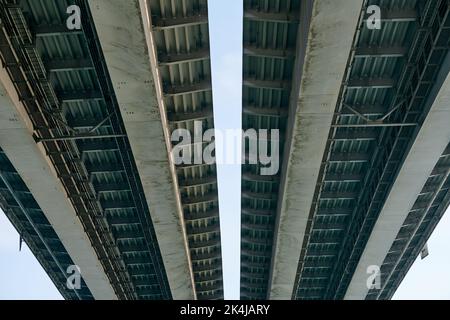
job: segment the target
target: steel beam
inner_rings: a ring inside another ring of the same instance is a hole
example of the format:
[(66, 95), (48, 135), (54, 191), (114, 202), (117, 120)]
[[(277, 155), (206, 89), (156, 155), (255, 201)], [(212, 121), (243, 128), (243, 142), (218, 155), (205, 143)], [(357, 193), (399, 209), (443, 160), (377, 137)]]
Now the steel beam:
[[(416, 10), (414, 9), (393, 9), (381, 8), (381, 21), (384, 22), (413, 22), (417, 20), (418, 18), (418, 14)], [(366, 15), (364, 18), (365, 22), (366, 21), (370, 15)]]
[(280, 80), (269, 80), (253, 79), (248, 77), (244, 77), (244, 80), (243, 85), (248, 87), (255, 88), (263, 89), (284, 90), (289, 90), (290, 88), (290, 81)]
[(208, 22), (208, 14), (205, 12), (203, 12), (198, 14), (190, 16), (173, 17), (161, 18), (153, 19), (153, 28), (156, 30), (162, 30), (183, 27), (196, 26), (194, 25), (207, 24)]
[(364, 176), (359, 174), (342, 174), (336, 173), (334, 174), (327, 174), (324, 179), (325, 182), (361, 182), (364, 178)]
[(210, 58), (210, 48), (201, 48), (190, 52), (182, 53), (176, 53), (168, 55), (159, 55), (159, 66), (167, 66), (185, 63), (189, 63), (199, 61), (206, 60)]
[(266, 58), (267, 58), (290, 59), (295, 57), (295, 50), (289, 48), (285, 49), (273, 48), (264, 48), (260, 47), (247, 43), (245, 44), (244, 45), (244, 55), (251, 56)]
[(183, 180), (179, 180), (180, 189), (181, 188), (189, 188), (203, 186), (207, 185), (216, 184), (217, 180), (215, 175), (211, 176), (208, 176), (200, 178), (194, 179)]
[(322, 192), (320, 195), (320, 200), (331, 200), (335, 199), (348, 200), (356, 199), (358, 197), (359, 193), (357, 192), (333, 192), (330, 191), (326, 192)]
[[(383, 115), (387, 113), (388, 111), (386, 107), (382, 105), (366, 105), (364, 106), (351, 106), (352, 108), (360, 114), (367, 116), (372, 115)], [(342, 108), (344, 109), (338, 114), (341, 116), (356, 116), (358, 115), (354, 112), (346, 108)]]
[(259, 175), (246, 172), (245, 171), (242, 175), (242, 179), (247, 181), (260, 182), (274, 182), (278, 183), (279, 181), (279, 176), (272, 176), (266, 175), (268, 176)]
[(217, 221), (209, 225), (200, 227), (196, 227), (188, 226), (187, 229), (187, 233), (190, 235), (196, 235), (212, 233), (219, 233), (220, 231), (220, 226), (217, 222)]
[(45, 62), (45, 66), (47, 71), (50, 72), (64, 72), (71, 71), (92, 70), (94, 67), (90, 59), (86, 59), (80, 58), (82, 59), (74, 59), (56, 60), (52, 60)]
[(127, 200), (119, 201), (113, 201), (110, 200), (106, 201), (101, 201), (101, 204), (104, 210), (110, 210), (127, 209), (131, 209), (136, 208), (136, 204), (132, 201), (125, 201)]
[(354, 130), (340, 130), (335, 134), (331, 140), (336, 141), (360, 140), (374, 140), (378, 139), (380, 132), (375, 129), (371, 128), (372, 129)]
[(81, 102), (91, 100), (103, 100), (103, 94), (99, 91), (75, 91), (71, 92), (58, 92), (57, 95), (61, 103), (70, 103)]
[(44, 25), (34, 26), (33, 29), (34, 35), (37, 37), (50, 37), (66, 35), (82, 35), (84, 31), (80, 30), (69, 30), (65, 24), (56, 24), (54, 25)]
[(110, 163), (91, 163), (86, 165), (87, 169), (88, 170), (90, 174), (99, 174), (117, 172), (124, 172), (125, 170), (124, 166), (120, 163), (116, 162), (112, 162)]
[(216, 209), (212, 209), (214, 210), (209, 210), (202, 212), (193, 212), (185, 213), (184, 216), (187, 222), (199, 221), (200, 220), (211, 219), (218, 218), (219, 216), (219, 211)]
[[(204, 248), (215, 247), (220, 246), (220, 239), (218, 238), (213, 238), (213, 239), (205, 241), (190, 241), (189, 243), (189, 247), (192, 249), (199, 249)], [(205, 271), (207, 271), (206, 269)]]
[[(70, 127), (74, 129), (91, 129), (99, 125), (104, 119), (97, 116), (93, 117), (87, 118), (77, 118), (73, 119), (71, 118), (67, 119), (67, 122)], [(111, 124), (107, 123), (104, 123), (102, 127), (108, 126)]]
[(203, 195), (198, 196), (190, 195), (191, 196), (182, 197), (182, 204), (184, 205), (203, 204), (210, 202), (218, 201), (218, 196), (217, 192), (211, 192), (211, 193)]
[(188, 84), (176, 84), (170, 85), (165, 87), (164, 92), (165, 96), (169, 97), (173, 97), (188, 94), (198, 93), (199, 92), (210, 91), (212, 88), (211, 80), (209, 79), (205, 79), (196, 83)]
[(103, 139), (124, 138), (127, 136), (123, 134), (115, 135), (114, 133), (113, 135), (105, 134), (107, 135), (87, 134), (82, 134), (78, 135), (58, 136), (53, 137), (43, 138), (41, 138), (35, 137), (36, 142), (46, 142), (65, 141), (69, 141), (86, 140)]
[(299, 15), (289, 12), (271, 12), (263, 11), (252, 9), (246, 9), (244, 12), (244, 19), (261, 22), (287, 23), (299, 23)]
[(274, 210), (266, 209), (257, 209), (247, 208), (243, 207), (241, 211), (243, 215), (260, 216), (273, 216), (275, 215), (275, 211)]
[(277, 192), (271, 193), (254, 192), (248, 191), (243, 191), (242, 193), (242, 197), (246, 198), (264, 200), (276, 200), (278, 195), (278, 193)]
[(403, 57), (408, 53), (408, 48), (399, 46), (386, 46), (380, 47), (374, 46), (372, 47), (360, 47), (356, 48), (355, 53), (355, 58), (370, 58), (374, 57), (379, 58), (390, 58)]
[(262, 107), (258, 107), (251, 105), (244, 105), (243, 108), (243, 113), (246, 115), (260, 116), (275, 117), (287, 117), (288, 112), (288, 108), (276, 108)]
[(175, 112), (171, 112), (168, 114), (168, 118), (169, 122), (177, 123), (178, 122), (194, 121), (198, 121), (210, 118), (213, 118), (213, 112), (212, 107), (208, 107), (198, 111), (186, 113)]
[(132, 225), (134, 224), (139, 225), (140, 223), (140, 221), (138, 217), (136, 216), (126, 215), (128, 216), (111, 216), (107, 218), (108, 221), (110, 225), (114, 226), (118, 226), (122, 225), (126, 226), (127, 225)]
[(83, 153), (97, 152), (102, 151), (119, 151), (119, 148), (116, 141), (114, 140), (109, 139), (105, 140), (95, 139), (87, 139), (89, 140), (84, 139), (84, 140), (79, 141), (78, 146), (79, 150)]
[(371, 155), (366, 153), (333, 153), (328, 161), (329, 162), (331, 163), (336, 162), (367, 162), (371, 160)]
[(395, 85), (395, 80), (391, 78), (351, 78), (346, 86), (350, 89), (362, 89), (367, 88), (380, 89), (384, 89), (393, 88)]

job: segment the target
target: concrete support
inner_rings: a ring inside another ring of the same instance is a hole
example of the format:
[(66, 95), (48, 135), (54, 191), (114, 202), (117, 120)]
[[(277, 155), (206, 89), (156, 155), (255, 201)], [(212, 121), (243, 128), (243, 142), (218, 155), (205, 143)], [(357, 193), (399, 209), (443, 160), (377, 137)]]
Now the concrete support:
[(286, 145), (287, 152), (282, 179), (275, 239), (275, 244), (270, 281), (270, 299), (291, 299), (295, 282), (297, 268), (313, 197), (325, 148), (347, 63), (352, 47), (352, 36), (355, 32), (361, 13), (363, 0), (343, 0), (339, 1), (315, 0), (313, 6), (309, 34), (305, 35), (305, 26), (301, 23), (299, 33), (299, 43), (305, 42), (304, 37), (308, 36), (306, 52), (300, 52), (297, 47), (297, 59), (305, 59), (300, 66), (300, 72), (296, 71), (293, 87), (300, 87), (300, 97), (297, 91), (291, 102), (289, 118), (292, 135)]
[(89, 0), (90, 7), (124, 122), (151, 215), (173, 298), (178, 299), (194, 299), (196, 295), (187, 243), (185, 228), (178, 190), (178, 183), (171, 156), (168, 152), (171, 148), (166, 115), (162, 104), (163, 99), (154, 49), (150, 32), (151, 20), (146, 1), (100, 0)]

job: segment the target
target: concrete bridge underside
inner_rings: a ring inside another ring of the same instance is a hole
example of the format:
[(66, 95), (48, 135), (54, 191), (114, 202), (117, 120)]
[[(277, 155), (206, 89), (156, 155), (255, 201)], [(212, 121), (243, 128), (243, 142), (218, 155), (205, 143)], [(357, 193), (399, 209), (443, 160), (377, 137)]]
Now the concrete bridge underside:
[[(36, 1), (27, 0), (13, 1), (1, 0), (1, 14), (0, 53), (2, 61), (1, 77), (0, 184), (0, 204), (66, 299), (223, 299), (220, 233), (215, 165), (175, 168), (169, 153), (172, 147), (169, 134), (174, 127), (190, 127), (192, 121), (199, 119), (212, 129), (213, 124), (206, 1), (194, 0), (160, 5), (153, 1), (122, 1), (80, 0), (75, 3), (81, 8), (82, 30), (69, 30), (66, 25), (68, 1)], [(83, 278), (83, 290), (79, 295), (65, 288), (66, 268), (74, 264), (80, 267)], [(173, 83), (166, 82), (176, 73), (186, 76)], [(182, 35), (186, 38), (180, 42), (173, 42)], [(192, 101), (187, 105), (181, 105), (179, 101)]]
[[(303, 76), (296, 84), (300, 93), (294, 96), (288, 115), (288, 127), (279, 193), (270, 275), (270, 299), (390, 299), (448, 206), (448, 145), (450, 141), (448, 103), (449, 1), (342, 1), (339, 6), (333, 1), (313, 1), (308, 32), (304, 55), (298, 48), (294, 55), (303, 61), (299, 71)], [(374, 30), (367, 27), (367, 8), (371, 5), (381, 5), (382, 30)], [(369, 291), (366, 282), (368, 277), (367, 268), (373, 265), (381, 267), (382, 289)]]

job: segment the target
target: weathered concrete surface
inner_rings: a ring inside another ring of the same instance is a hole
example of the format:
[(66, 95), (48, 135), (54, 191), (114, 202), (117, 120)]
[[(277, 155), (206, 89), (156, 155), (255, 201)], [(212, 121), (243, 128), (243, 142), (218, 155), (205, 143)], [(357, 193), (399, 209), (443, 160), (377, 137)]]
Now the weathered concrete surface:
[(177, 185), (177, 178), (168, 153), (170, 137), (164, 112), (161, 105), (162, 95), (156, 68), (156, 56), (151, 42), (150, 25), (146, 11), (146, 1), (100, 0), (90, 0), (89, 3), (108, 68), (115, 91), (144, 190), (163, 260), (172, 294), (174, 299), (195, 299), (195, 294), (190, 259), (188, 252), (187, 241)]
[(431, 109), (411, 149), (408, 154), (389, 194), (362, 255), (344, 298), (351, 300), (358, 300), (365, 299), (369, 290), (366, 283), (369, 276), (366, 269), (370, 266), (381, 266), (387, 254), (406, 218), (414, 204), (419, 194), (450, 140), (450, 56), (449, 54), (438, 78), (442, 80), (436, 83), (428, 99)]
[[(291, 105), (290, 116), (294, 121), (292, 128), (292, 138), (289, 152), (282, 182), (279, 205), (279, 219), (277, 223), (275, 238), (275, 246), (271, 280), (270, 299), (291, 299), (299, 260), (309, 214), (322, 160), (347, 62), (350, 54), (353, 39), (362, 8), (363, 0), (315, 0), (313, 9), (300, 90), (300, 97), (293, 103), (298, 103), (297, 112)], [(302, 56), (297, 52), (297, 58)]]
[(63, 186), (59, 180), (49, 159), (45, 154), (45, 150), (37, 145), (32, 136), (32, 127), (29, 118), (5, 69), (1, 67), (0, 72), (0, 145), (31, 192), (45, 215), (53, 227), (56, 233), (75, 264), (79, 266), (82, 276), (95, 299), (104, 300), (118, 299), (116, 295), (88, 237), (68, 198)]

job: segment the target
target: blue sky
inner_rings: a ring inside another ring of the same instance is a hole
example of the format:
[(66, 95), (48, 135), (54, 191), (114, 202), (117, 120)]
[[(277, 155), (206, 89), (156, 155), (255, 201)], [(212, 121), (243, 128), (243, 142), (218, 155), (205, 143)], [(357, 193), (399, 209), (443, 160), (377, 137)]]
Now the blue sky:
[[(216, 129), (241, 129), (242, 43), (242, 0), (209, 0), (210, 27), (215, 123)], [(60, 295), (39, 264), (26, 246), (19, 252), (19, 236), (0, 209), (0, 299), (61, 299)], [(395, 295), (394, 299), (450, 299), (450, 256), (448, 248), (450, 244), (450, 214), (447, 213), (432, 236), (429, 242), (430, 255), (423, 261), (418, 258)], [(225, 299), (239, 299), (240, 260), (240, 165), (219, 165), (218, 170), (222, 239)], [(219, 146), (217, 152), (222, 151)]]
[(23, 245), (21, 253), (19, 250), (19, 235), (0, 208), (0, 299), (29, 299), (33, 300), (37, 299), (44, 300), (62, 299), (60, 294), (29, 249), (26, 245)]
[[(242, 109), (242, 54), (243, 44), (242, 27), (243, 5), (242, 0), (209, 0), (209, 12), (212, 70), (213, 92), (215, 120), (215, 128), (223, 132), (227, 129), (240, 129), (242, 125), (241, 117)], [(239, 299), (240, 268), (240, 200), (241, 194), (240, 165), (218, 165), (218, 171), (221, 229), (223, 260), (223, 270), (225, 299)], [(222, 156), (218, 153), (225, 149), (219, 147), (217, 157)]]
[(450, 244), (450, 210), (449, 208), (430, 238), (428, 242), (429, 256), (422, 260), (418, 257), (392, 299), (417, 299), (450, 300), (450, 252), (449, 248)]

